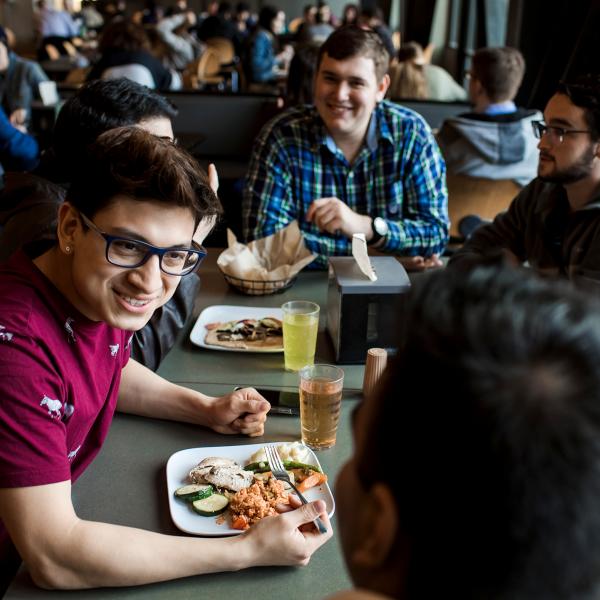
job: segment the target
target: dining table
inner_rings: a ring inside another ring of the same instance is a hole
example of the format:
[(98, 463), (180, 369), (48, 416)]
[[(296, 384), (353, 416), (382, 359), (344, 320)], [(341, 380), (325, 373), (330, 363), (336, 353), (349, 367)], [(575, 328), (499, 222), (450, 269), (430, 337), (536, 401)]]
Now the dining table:
[[(234, 446), (300, 440), (300, 417), (287, 415), (268, 416), (263, 437), (251, 438), (240, 435), (222, 435), (196, 425), (116, 413), (106, 441), (98, 456), (73, 486), (72, 495), (76, 513), (83, 519), (129, 526), (172, 535), (191, 535), (179, 530), (171, 518), (166, 470), (167, 461), (176, 452), (192, 448)], [(334, 351), (326, 331), (327, 274), (322, 271), (302, 271), (291, 287), (278, 294), (259, 296), (242, 295), (227, 284), (217, 265), (218, 250), (210, 250), (198, 272), (201, 282), (191, 319), (158, 369), (160, 375), (173, 382), (215, 396), (230, 393), (235, 386), (248, 386), (292, 391), (298, 389), (298, 374), (284, 370), (283, 353), (262, 353), (206, 349), (190, 341), (190, 332), (200, 312), (211, 306), (239, 306), (241, 319), (245, 307), (279, 308), (285, 302), (292, 300), (308, 300), (318, 303), (321, 308), (315, 362), (334, 364)], [(308, 565), (301, 567), (264, 567), (183, 578), (171, 581), (131, 587), (68, 591), (46, 591), (35, 586), (25, 565), (21, 566), (5, 595), (6, 600), (76, 598), (171, 599), (226, 598), (230, 600), (246, 600), (250, 596), (270, 599), (315, 600), (351, 586), (341, 551), (336, 514), (332, 517), (333, 537), (313, 555)], [(342, 406), (336, 444), (330, 449), (318, 451), (317, 456), (334, 492), (335, 477), (352, 452), (351, 413), (362, 398), (363, 365), (341, 365), (345, 372)]]

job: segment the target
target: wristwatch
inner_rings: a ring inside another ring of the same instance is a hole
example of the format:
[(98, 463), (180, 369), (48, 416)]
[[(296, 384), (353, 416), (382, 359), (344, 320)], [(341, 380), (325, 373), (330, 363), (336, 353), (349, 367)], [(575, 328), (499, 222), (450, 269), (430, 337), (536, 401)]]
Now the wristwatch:
[(389, 230), (389, 226), (386, 220), (380, 217), (376, 217), (372, 220), (371, 224), (373, 235), (370, 241), (369, 239), (368, 245), (373, 245), (377, 243), (383, 237), (388, 234)]

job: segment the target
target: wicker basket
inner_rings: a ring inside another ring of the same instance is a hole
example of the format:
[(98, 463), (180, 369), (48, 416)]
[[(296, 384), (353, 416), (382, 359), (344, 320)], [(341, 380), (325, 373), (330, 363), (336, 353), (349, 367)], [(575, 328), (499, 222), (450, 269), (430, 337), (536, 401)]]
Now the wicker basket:
[(220, 270), (228, 284), (241, 293), (248, 295), (253, 295), (257, 296), (281, 293), (289, 288), (295, 283), (296, 276), (288, 279), (265, 281), (251, 280), (241, 279), (227, 274)]

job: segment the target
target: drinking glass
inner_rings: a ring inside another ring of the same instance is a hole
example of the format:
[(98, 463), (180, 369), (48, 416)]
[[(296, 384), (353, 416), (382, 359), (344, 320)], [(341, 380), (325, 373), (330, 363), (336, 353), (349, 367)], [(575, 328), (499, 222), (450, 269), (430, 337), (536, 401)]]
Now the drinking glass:
[(320, 308), (318, 304), (306, 301), (290, 301), (282, 305), (283, 317), (283, 338), (285, 369), (289, 371), (298, 371), (303, 367), (314, 363)]
[(304, 367), (300, 371), (300, 405), (302, 442), (311, 449), (318, 450), (329, 448), (335, 445), (337, 428), (340, 415), (344, 373), (342, 369), (331, 365), (316, 364)]

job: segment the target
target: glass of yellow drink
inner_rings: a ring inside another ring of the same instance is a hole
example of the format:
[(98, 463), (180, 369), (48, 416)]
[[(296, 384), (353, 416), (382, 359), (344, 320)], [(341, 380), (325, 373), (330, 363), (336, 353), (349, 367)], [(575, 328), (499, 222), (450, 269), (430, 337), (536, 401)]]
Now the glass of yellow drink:
[(318, 304), (306, 301), (290, 301), (282, 305), (283, 317), (283, 338), (285, 369), (289, 371), (298, 371), (303, 367), (314, 363), (320, 308)]
[(329, 448), (335, 445), (337, 428), (340, 414), (344, 374), (343, 370), (331, 365), (317, 364), (301, 368), (300, 373), (300, 402), (302, 442), (311, 449), (318, 450)]

